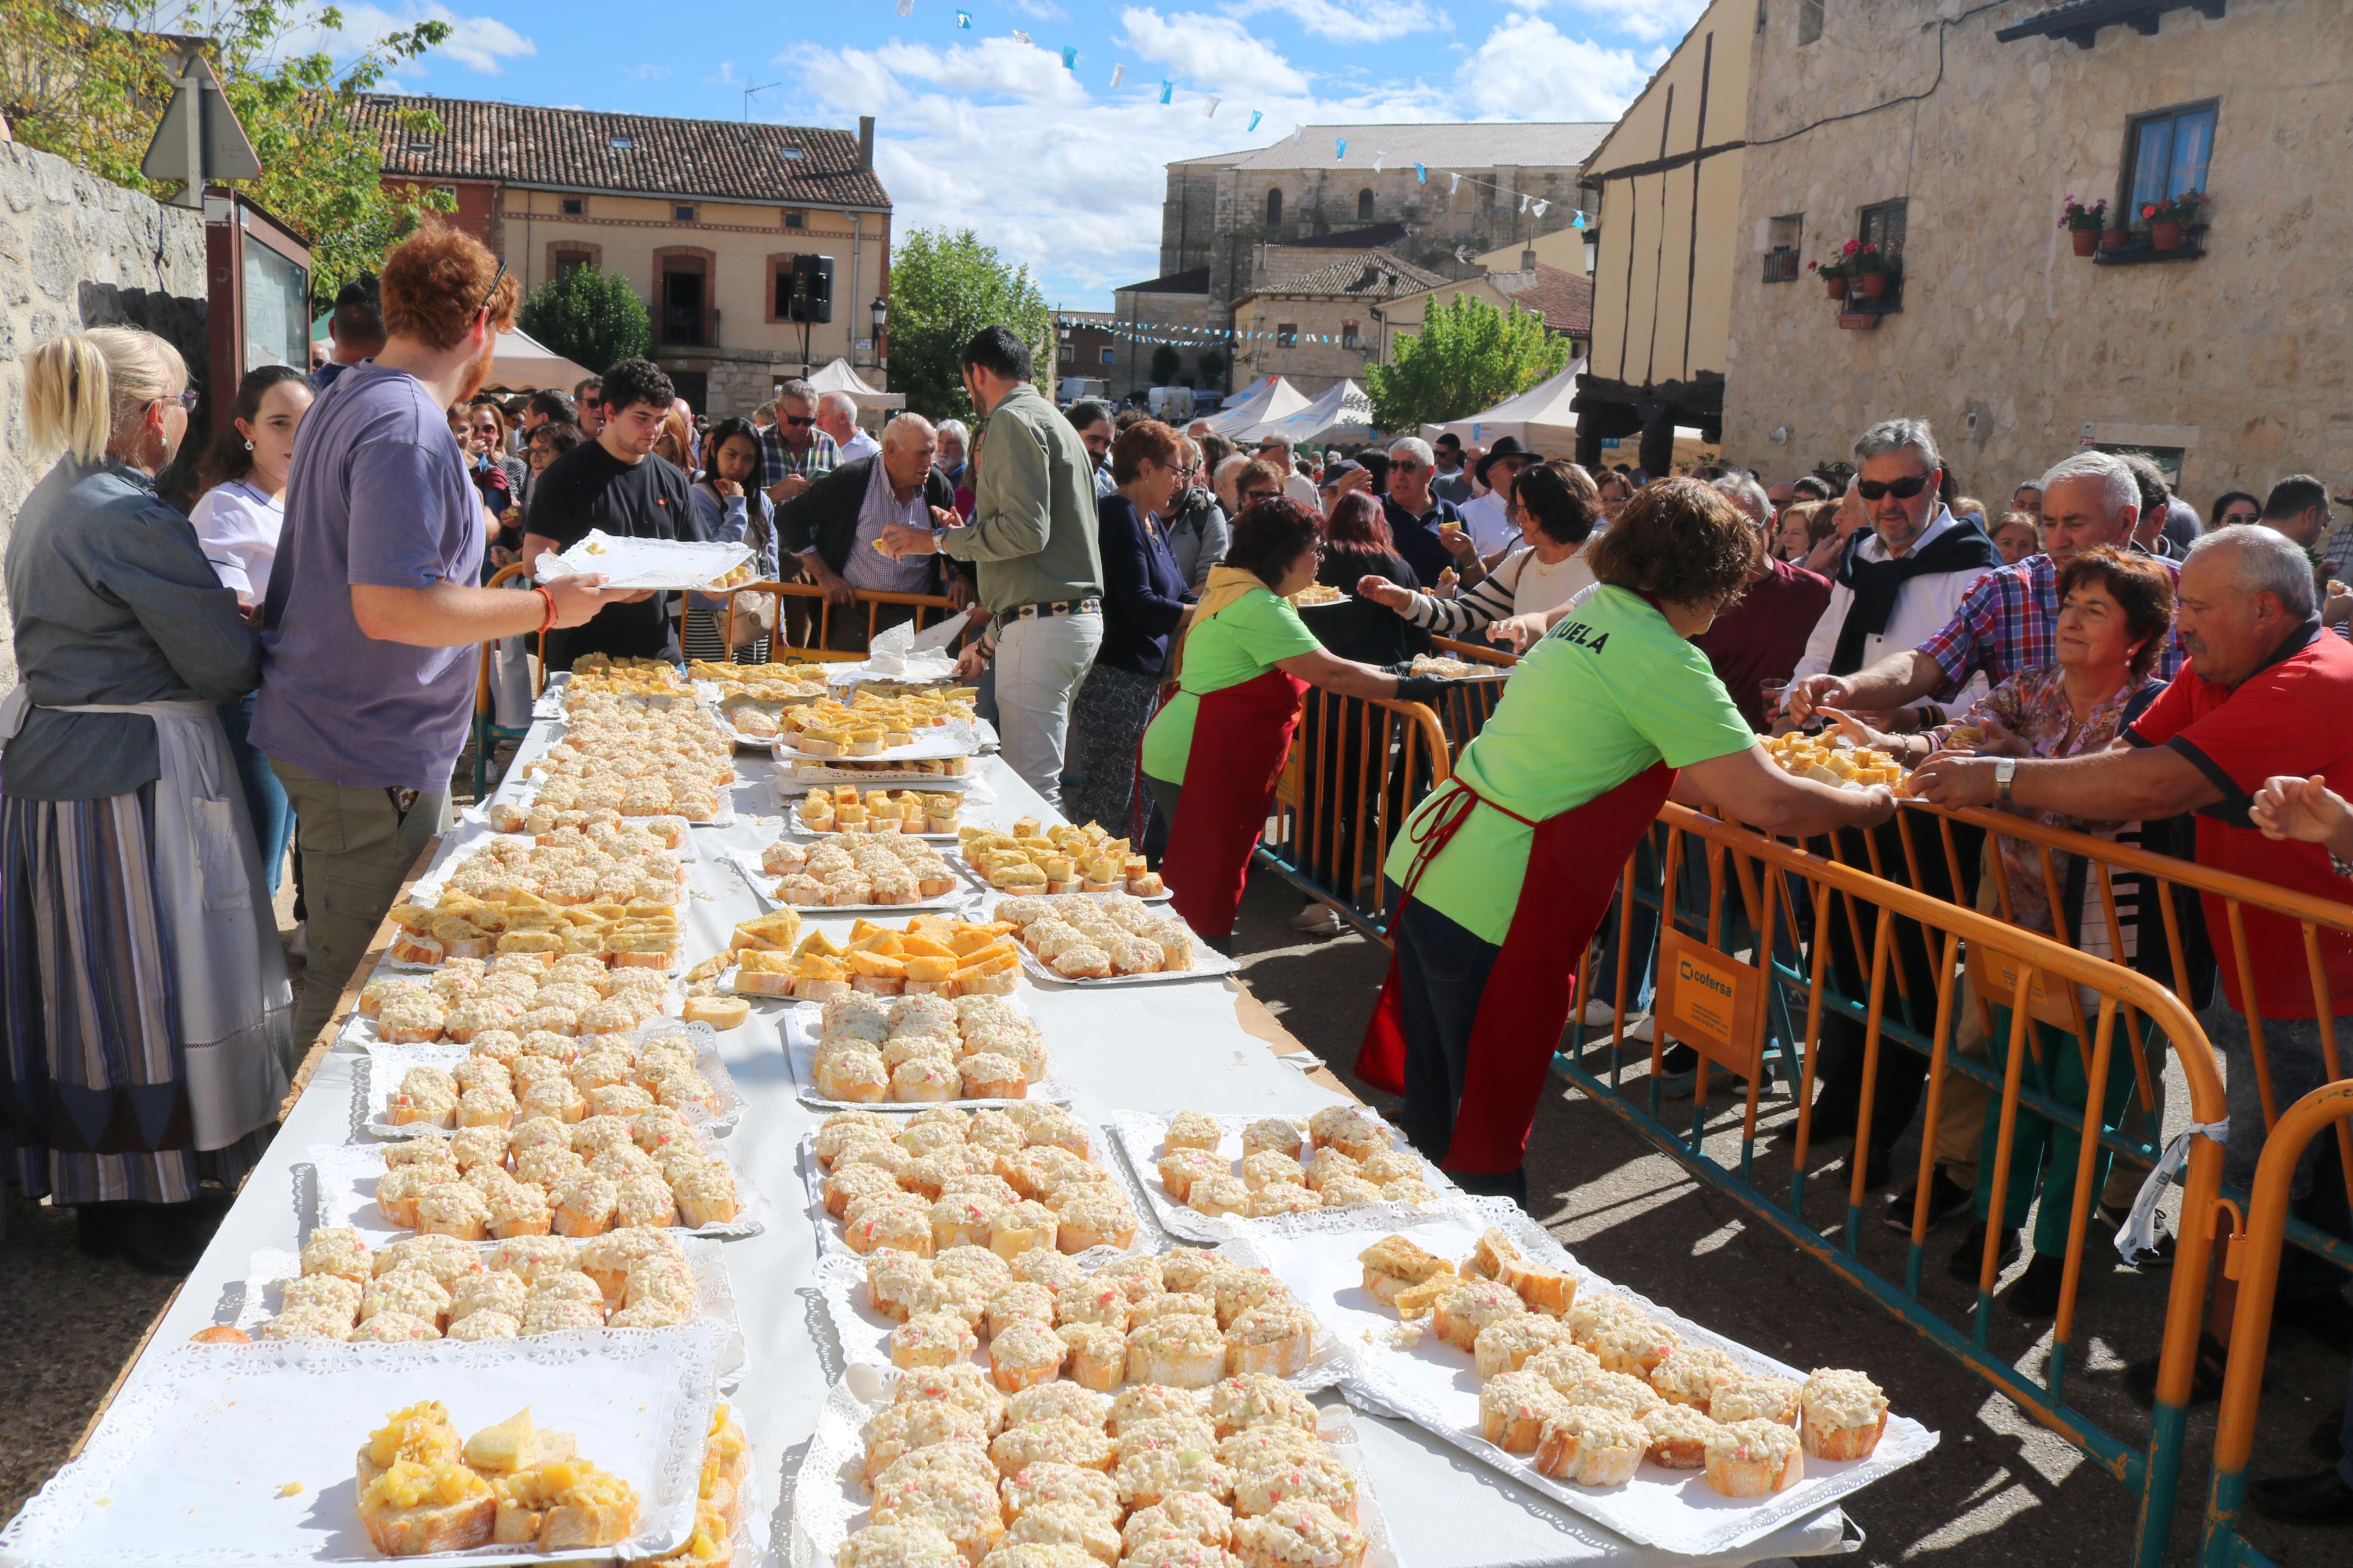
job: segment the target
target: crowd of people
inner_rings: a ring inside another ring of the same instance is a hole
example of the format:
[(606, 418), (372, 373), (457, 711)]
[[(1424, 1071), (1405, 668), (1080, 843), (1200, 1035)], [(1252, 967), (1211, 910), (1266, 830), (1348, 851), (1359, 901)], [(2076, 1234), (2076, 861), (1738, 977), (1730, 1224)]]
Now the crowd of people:
[[(1851, 460), (1778, 481), (1736, 468), (1672, 478), (1418, 435), (1317, 456), (1042, 395), (1018, 335), (991, 327), (961, 352), (972, 423), (900, 413), (870, 435), (852, 399), (788, 381), (754, 419), (700, 420), (652, 363), (627, 359), (575, 387), (502, 401), (481, 392), (517, 285), (479, 241), (427, 226), (336, 302), (327, 364), (247, 375), (196, 468), (201, 495), (185, 516), (157, 494), (195, 401), (179, 355), (146, 332), (97, 328), (39, 345), (27, 363), (29, 430), (63, 456), (20, 513), (5, 562), (22, 682), (9, 700), (0, 822), (0, 1152), (11, 1184), (78, 1210), (88, 1247), (180, 1272), (208, 1234), (205, 1205), (252, 1164), (300, 1056), (328, 1018), (420, 850), (446, 826), (483, 646), (559, 670), (586, 655), (765, 659), (776, 647), (851, 647), (941, 597), (967, 614), (959, 669), (979, 685), (1007, 763), (1050, 806), (1145, 844), (1193, 929), (1224, 944), (1302, 713), (1330, 700), (1438, 701), (1413, 661), (1439, 637), (1482, 640), (1519, 656), (1493, 714), (1385, 851), (1394, 958), (1357, 1062), (1417, 1146), (1468, 1188), (1526, 1198), (1523, 1157), (1553, 1050), (1571, 1014), (1606, 1023), (1620, 999), (1572, 994), (1580, 955), (1618, 937), (1619, 872), (1670, 798), (1842, 851), (1926, 890), (2151, 972), (2205, 1012), (2229, 1080), (2226, 1179), (2246, 1187), (2266, 1137), (2261, 1074), (2284, 1106), (2327, 1073), (2303, 932), (2279, 915), (2184, 901), (2190, 943), (2157, 939), (2155, 892), (2122, 886), (2113, 910), (2069, 859), (2001, 834), (1964, 836), (1959, 877), (1902, 854), (1887, 787), (1838, 788), (1781, 769), (1764, 737), (1800, 725), (1899, 753), (1926, 799), (2002, 810), (2338, 902), (2353, 892), (2353, 808), (2329, 784), (2353, 771), (2353, 601), (2327, 489), (2305, 474), (2193, 510), (2145, 460), (2076, 450), (2016, 487), (1999, 511), (1966, 495), (1925, 420), (1891, 416), (1858, 435)], [(2030, 1318), (2055, 1310), (2078, 1160), (2074, 1130), (2021, 1111), (2000, 1213), (1989, 1202), (2000, 1103), (1957, 1074), (1939, 1100), (1931, 1183), (1888, 1198), (1888, 1223), (1965, 1221), (1952, 1270), (2031, 1254), (2005, 1299)], [(1868, 1128), (1854, 1153), (1883, 1186), (1919, 1107), (1926, 1058), (1867, 1049), (1860, 1024), (1825, 1014), (1810, 1123), (1818, 1143)], [(660, 595), (530, 569), (589, 533), (744, 543), (763, 580), (813, 584), (804, 595)], [(2143, 1138), (2163, 1116), (2130, 1104), (2124, 1060), (2094, 1087), (2072, 1032), (2036, 1025), (2042, 1093), (2079, 1110), (2092, 1094)], [(2327, 1266), (2290, 1259), (2279, 1314), (2344, 1342), (2353, 1313)], [(2257, 1489), (2258, 1504), (2303, 1517), (2353, 1517), (2353, 1483), (2334, 1471)], [(291, 837), (307, 983), (294, 1007), (270, 906)], [(2296, 1173), (2298, 1214), (2352, 1237), (2327, 1139)], [(1954, 1049), (2002, 1068), (2007, 1008), (1965, 993)], [(1894, 949), (1910, 1009), (1954, 984), (1914, 927)], [(2232, 1284), (2217, 1274), (2198, 1392), (2217, 1391)], [(2121, 1226), (2135, 1183), (2101, 1152), (2090, 1166), (2105, 1223)], [(2320, 933), (2330, 994), (2353, 995), (2353, 944)], [(1828, 961), (1858, 995), (1871, 960), (1841, 934)], [(1627, 923), (1638, 984), (1658, 938), (1656, 916)], [(1301, 929), (1339, 928), (1320, 900)]]

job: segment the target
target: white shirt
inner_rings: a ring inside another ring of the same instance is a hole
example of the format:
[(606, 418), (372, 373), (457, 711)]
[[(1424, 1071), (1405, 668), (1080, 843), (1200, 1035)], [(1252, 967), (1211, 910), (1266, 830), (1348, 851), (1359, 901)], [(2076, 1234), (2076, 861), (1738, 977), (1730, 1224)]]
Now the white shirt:
[(1510, 522), (1507, 505), (1498, 493), (1492, 490), (1459, 504), (1459, 509), (1466, 529), (1481, 556), (1488, 556), (1519, 540), (1519, 531)]
[[(1862, 665), (1865, 667), (1892, 652), (1917, 648), (1951, 621), (1963, 597), (1991, 568), (1971, 566), (1957, 572), (1914, 576), (1899, 588), (1884, 631), (1863, 638)], [(1852, 590), (1834, 581), (1829, 600), (1793, 672), (1793, 679), (1827, 672), (1853, 599)], [(1942, 507), (1911, 549), (1923, 549), (1957, 523)], [(1952, 712), (1962, 712), (1987, 690), (1980, 673), (1951, 701), (1938, 704)], [(1879, 536), (1873, 531), (1860, 547), (1863, 562), (1877, 563), (1890, 559)]]
[(1319, 515), (1323, 510), (1319, 494), (1314, 482), (1294, 471), (1286, 479), (1283, 487), (1285, 496)]
[(855, 428), (849, 441), (838, 443), (839, 462), (846, 463), (861, 458), (877, 455), (880, 451), (880, 444), (861, 428)]
[(1567, 603), (1598, 581), (1585, 558), (1587, 552), (1583, 548), (1560, 562), (1548, 565), (1541, 562), (1531, 548), (1525, 553), (1513, 588), (1514, 615), (1543, 614)]
[(265, 598), (285, 516), (283, 498), (271, 498), (243, 479), (231, 479), (211, 489), (199, 499), (190, 515), (204, 552), (222, 585), (235, 590), (241, 603), (254, 603)]

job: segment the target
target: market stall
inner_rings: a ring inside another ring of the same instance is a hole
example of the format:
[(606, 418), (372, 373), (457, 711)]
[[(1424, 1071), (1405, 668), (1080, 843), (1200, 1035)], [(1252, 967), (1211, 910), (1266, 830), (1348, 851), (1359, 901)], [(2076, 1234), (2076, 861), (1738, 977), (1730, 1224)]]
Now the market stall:
[[(203, 1331), (266, 1320), (320, 1220), (382, 1224), (368, 1196), (391, 1142), (367, 1131), (386, 1115), (387, 1018), (354, 1019), (313, 1070), (278, 1137), (74, 1461), (0, 1535), (0, 1563), (32, 1565), (202, 1560), (314, 1563), (382, 1560), (352, 1523), (351, 1454), (390, 1409), (416, 1399), (448, 1399), (466, 1430), (522, 1403), (578, 1428), (583, 1455), (637, 1468), (649, 1517), (690, 1518), (702, 1433), (723, 1401), (748, 1436), (743, 1494), (751, 1515), (733, 1560), (821, 1568), (866, 1505), (831, 1468), (885, 1394), (892, 1325), (863, 1315), (860, 1266), (818, 1192), (813, 1135), (829, 1114), (797, 1079), (786, 1042), (790, 999), (756, 997), (745, 1022), (718, 1034), (699, 1069), (726, 1092), (697, 1109), (691, 1134), (734, 1173), (735, 1212), (686, 1242), (694, 1275), (692, 1321), (675, 1328), (578, 1334), (494, 1344), (332, 1345), (292, 1341), (193, 1346)], [(1287, 1280), (1317, 1323), (1314, 1351), (1294, 1379), (1324, 1406), (1323, 1435), (1362, 1475), (1383, 1568), (1592, 1562), (1730, 1564), (1852, 1550), (1836, 1496), (1933, 1446), (1934, 1435), (1898, 1421), (1874, 1468), (1817, 1468), (1814, 1479), (1749, 1512), (1665, 1471), (1598, 1500), (1479, 1439), (1454, 1428), (1470, 1357), (1435, 1341), (1418, 1352), (1378, 1331), (1391, 1315), (1345, 1280), (1358, 1248), (1403, 1229), (1440, 1250), (1467, 1247), (1483, 1226), (1509, 1224), (1535, 1257), (1576, 1268), (1536, 1227), (1464, 1200), (1430, 1171), (1440, 1203), (1399, 1216), (1394, 1205), (1302, 1215), (1298, 1226), (1218, 1220), (1172, 1204), (1152, 1154), (1180, 1112), (1211, 1112), (1238, 1130), (1255, 1118), (1303, 1118), (1346, 1100), (1333, 1077), (1279, 1029), (1244, 987), (1205, 963), (1198, 973), (1060, 984), (1027, 973), (1005, 995), (1041, 1032), (1067, 1113), (1134, 1205), (1137, 1253), (1204, 1243)], [(807, 849), (772, 856), (802, 785), (776, 786), (777, 762), (743, 750), (713, 826), (693, 826), (677, 847), (681, 971), (729, 949), (742, 923), (782, 919), (775, 869)], [(544, 702), (503, 788), (441, 843), (414, 897), (427, 902), (536, 785), (526, 776), (566, 734), (559, 691)], [(1002, 830), (1056, 819), (1008, 767), (986, 754), (938, 781), (960, 824)], [(865, 914), (802, 907), (797, 928), (845, 942)], [(962, 910), (984, 919), (1002, 896), (975, 878)], [(1727, 1346), (1753, 1372), (1774, 1364)]]

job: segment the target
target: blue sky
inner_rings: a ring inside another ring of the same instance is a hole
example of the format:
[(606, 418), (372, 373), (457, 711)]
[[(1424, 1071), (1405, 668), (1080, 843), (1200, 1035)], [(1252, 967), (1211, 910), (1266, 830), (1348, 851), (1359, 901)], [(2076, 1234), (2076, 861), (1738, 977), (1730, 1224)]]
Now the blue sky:
[[(750, 113), (775, 121), (852, 125), (861, 112), (878, 117), (878, 167), (895, 204), (894, 232), (932, 226), (970, 226), (1011, 258), (1031, 265), (1052, 301), (1072, 309), (1108, 309), (1112, 287), (1155, 274), (1166, 161), (1272, 142), (1301, 122), (1613, 119), (1702, 9), (1704, 0), (1550, 0), (1447, 5), (1435, 0), (1216, 0), (1211, 4), (1078, 4), (1066, 0), (914, 0), (903, 17), (895, 0), (836, 0), (821, 5), (566, 3), (562, 4), (344, 5), (339, 51), (397, 25), (433, 16), (456, 27), (450, 43), (396, 76), (406, 91), (717, 119)], [(1077, 49), (1075, 70), (1063, 68), (1063, 48)]]

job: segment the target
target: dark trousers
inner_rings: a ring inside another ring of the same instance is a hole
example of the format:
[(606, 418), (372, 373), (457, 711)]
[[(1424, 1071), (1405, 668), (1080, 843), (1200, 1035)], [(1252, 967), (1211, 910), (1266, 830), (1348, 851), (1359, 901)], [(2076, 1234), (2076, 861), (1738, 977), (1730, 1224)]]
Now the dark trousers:
[[(1402, 1030), (1406, 1044), (1403, 1071), (1404, 1097), (1397, 1120), (1416, 1150), (1433, 1163), (1442, 1160), (1450, 1148), (1469, 1067), (1472, 1038), (1482, 997), (1500, 950), (1427, 904), (1409, 903), (1394, 924)], [(1501, 1175), (1449, 1174), (1467, 1192), (1509, 1197), (1525, 1207), (1526, 1180), (1524, 1167)], [(1398, 904), (1399, 889), (1389, 881), (1384, 887), (1391, 909)]]

